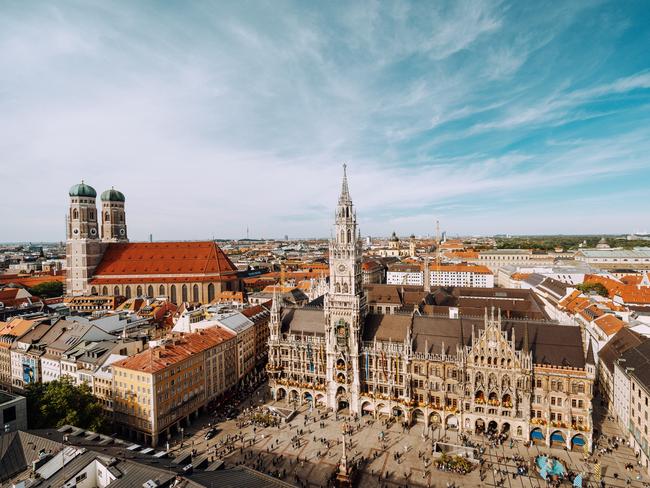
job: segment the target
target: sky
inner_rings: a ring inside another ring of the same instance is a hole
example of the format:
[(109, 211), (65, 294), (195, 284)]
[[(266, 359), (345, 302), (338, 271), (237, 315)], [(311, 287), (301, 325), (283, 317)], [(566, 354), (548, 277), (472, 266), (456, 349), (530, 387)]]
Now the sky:
[(622, 233), (650, 230), (650, 13), (647, 1), (483, 1), (363, 2), (133, 1), (34, 2), (0, 1), (0, 241), (64, 240), (69, 187), (83, 179), (100, 193), (113, 186), (125, 194), (130, 239), (180, 240), (249, 237), (328, 237), (331, 232), (344, 161), (348, 166), (349, 183), (362, 235), (434, 235), (436, 219), (449, 235)]

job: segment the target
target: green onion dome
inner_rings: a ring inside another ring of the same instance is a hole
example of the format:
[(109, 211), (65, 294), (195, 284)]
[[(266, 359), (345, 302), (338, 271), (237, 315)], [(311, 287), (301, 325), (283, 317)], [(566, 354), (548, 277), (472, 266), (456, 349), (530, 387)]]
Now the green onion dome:
[(74, 197), (87, 197), (96, 198), (97, 194), (94, 188), (89, 185), (85, 184), (82, 179), (82, 182), (71, 187), (69, 191), (69, 196)]

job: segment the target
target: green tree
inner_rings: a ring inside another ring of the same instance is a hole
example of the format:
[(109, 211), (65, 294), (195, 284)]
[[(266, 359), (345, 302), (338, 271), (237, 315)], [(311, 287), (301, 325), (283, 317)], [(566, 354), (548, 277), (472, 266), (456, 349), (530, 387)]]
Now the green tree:
[(587, 294), (591, 293), (595, 293), (604, 297), (607, 297), (609, 294), (607, 288), (602, 283), (596, 282), (586, 282), (577, 286), (576, 288), (583, 292)]
[(50, 281), (48, 282), (41, 283), (31, 288), (29, 288), (29, 292), (33, 295), (38, 296), (44, 298), (50, 298), (62, 296), (63, 292), (63, 283), (58, 281)]
[(45, 384), (41, 383), (30, 384), (27, 389), (28, 417), (30, 428), (57, 428), (67, 424), (94, 431), (105, 432), (109, 424), (101, 406), (93, 395), (89, 386), (84, 383), (77, 387), (70, 378), (64, 376), (60, 379)]

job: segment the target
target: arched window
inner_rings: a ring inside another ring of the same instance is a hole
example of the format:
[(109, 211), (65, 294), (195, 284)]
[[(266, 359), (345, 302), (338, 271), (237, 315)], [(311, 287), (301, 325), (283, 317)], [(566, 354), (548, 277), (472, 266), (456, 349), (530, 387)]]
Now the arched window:
[(164, 285), (161, 284), (159, 287), (159, 296), (165, 296), (165, 290)]
[(193, 287), (192, 292), (192, 297), (194, 302), (199, 302), (199, 289), (198, 285), (195, 284)]
[(183, 285), (182, 288), (181, 296), (182, 302), (187, 302), (188, 300), (188, 292), (187, 285)]
[(352, 242), (352, 236), (351, 231), (349, 228), (347, 231), (347, 242), (348, 244)]
[(102, 289), (102, 294), (104, 295), (108, 295), (108, 290), (106, 286), (105, 285)]
[(208, 286), (208, 302), (212, 302), (214, 300), (215, 296), (215, 287), (213, 283), (210, 283)]
[(342, 288), (342, 292), (344, 293), (348, 293), (349, 289), (348, 291), (348, 284), (346, 283), (344, 283)]
[(116, 296), (120, 294), (119, 289), (119, 287), (117, 286), (115, 286), (113, 291), (113, 295)]
[(143, 295), (142, 288), (142, 287), (138, 285), (136, 289), (136, 296), (141, 297)]
[(79, 216), (79, 214), (77, 209), (73, 209), (73, 219), (78, 220)]
[(131, 290), (130, 286), (127, 285), (125, 288), (125, 297), (128, 299), (132, 298), (131, 297)]
[(95, 212), (91, 210), (89, 213), (89, 218), (90, 220), (94, 220), (95, 216), (94, 213)]
[(97, 291), (95, 287), (93, 287), (95, 286), (91, 287), (91, 293), (92, 295), (96, 295), (97, 293)]
[(105, 219), (104, 217), (105, 222), (109, 222), (110, 220), (110, 214), (109, 212), (105, 212)]
[(124, 221), (124, 216), (123, 214), (119, 214), (119, 223), (123, 223)]
[(340, 285), (339, 283), (335, 283), (335, 293), (340, 293), (341, 289), (340, 291)]
[(154, 290), (152, 285), (149, 285), (147, 289), (147, 296), (149, 297), (153, 297), (154, 293)]
[(176, 303), (177, 298), (176, 289), (175, 285), (171, 285), (170, 288), (170, 299), (172, 303)]

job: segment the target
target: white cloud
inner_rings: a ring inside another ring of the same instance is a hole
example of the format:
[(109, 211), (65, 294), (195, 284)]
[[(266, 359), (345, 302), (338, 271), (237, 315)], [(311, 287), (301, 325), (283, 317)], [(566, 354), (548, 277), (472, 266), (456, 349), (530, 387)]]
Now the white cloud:
[[(433, 212), (458, 221), (458, 227), (485, 229), (495, 224), (480, 213), (487, 200), (515, 195), (638, 171), (647, 145), (644, 132), (594, 143), (588, 136), (567, 150), (557, 143), (544, 153), (524, 148), (494, 150), (460, 144), (449, 153), (435, 153), (442, 142), (466, 137), (470, 123), (476, 134), (556, 122), (572, 114), (585, 100), (647, 87), (647, 71), (588, 89), (548, 86), (537, 103), (524, 102), (532, 83), (523, 78), (514, 89), (500, 83), (517, 76), (530, 55), (554, 39), (554, 29), (535, 36), (516, 36), (519, 26), (508, 20), (508, 8), (489, 2), (453, 3), (449, 5), (371, 2), (323, 10), (270, 5), (245, 13), (246, 7), (203, 5), (181, 10), (99, 4), (0, 12), (0, 63), (13, 69), (0, 72), (0, 180), (0, 219), (4, 225), (0, 240), (63, 238), (67, 188), (83, 177), (99, 191), (114, 185), (126, 194), (130, 236), (143, 240), (150, 233), (160, 239), (244, 236), (248, 226), (254, 236), (327, 235), (339, 186), (341, 161), (349, 161), (352, 192), (365, 233), (387, 233), (386, 225), (428, 228)], [(470, 211), (475, 221), (463, 220)]]

